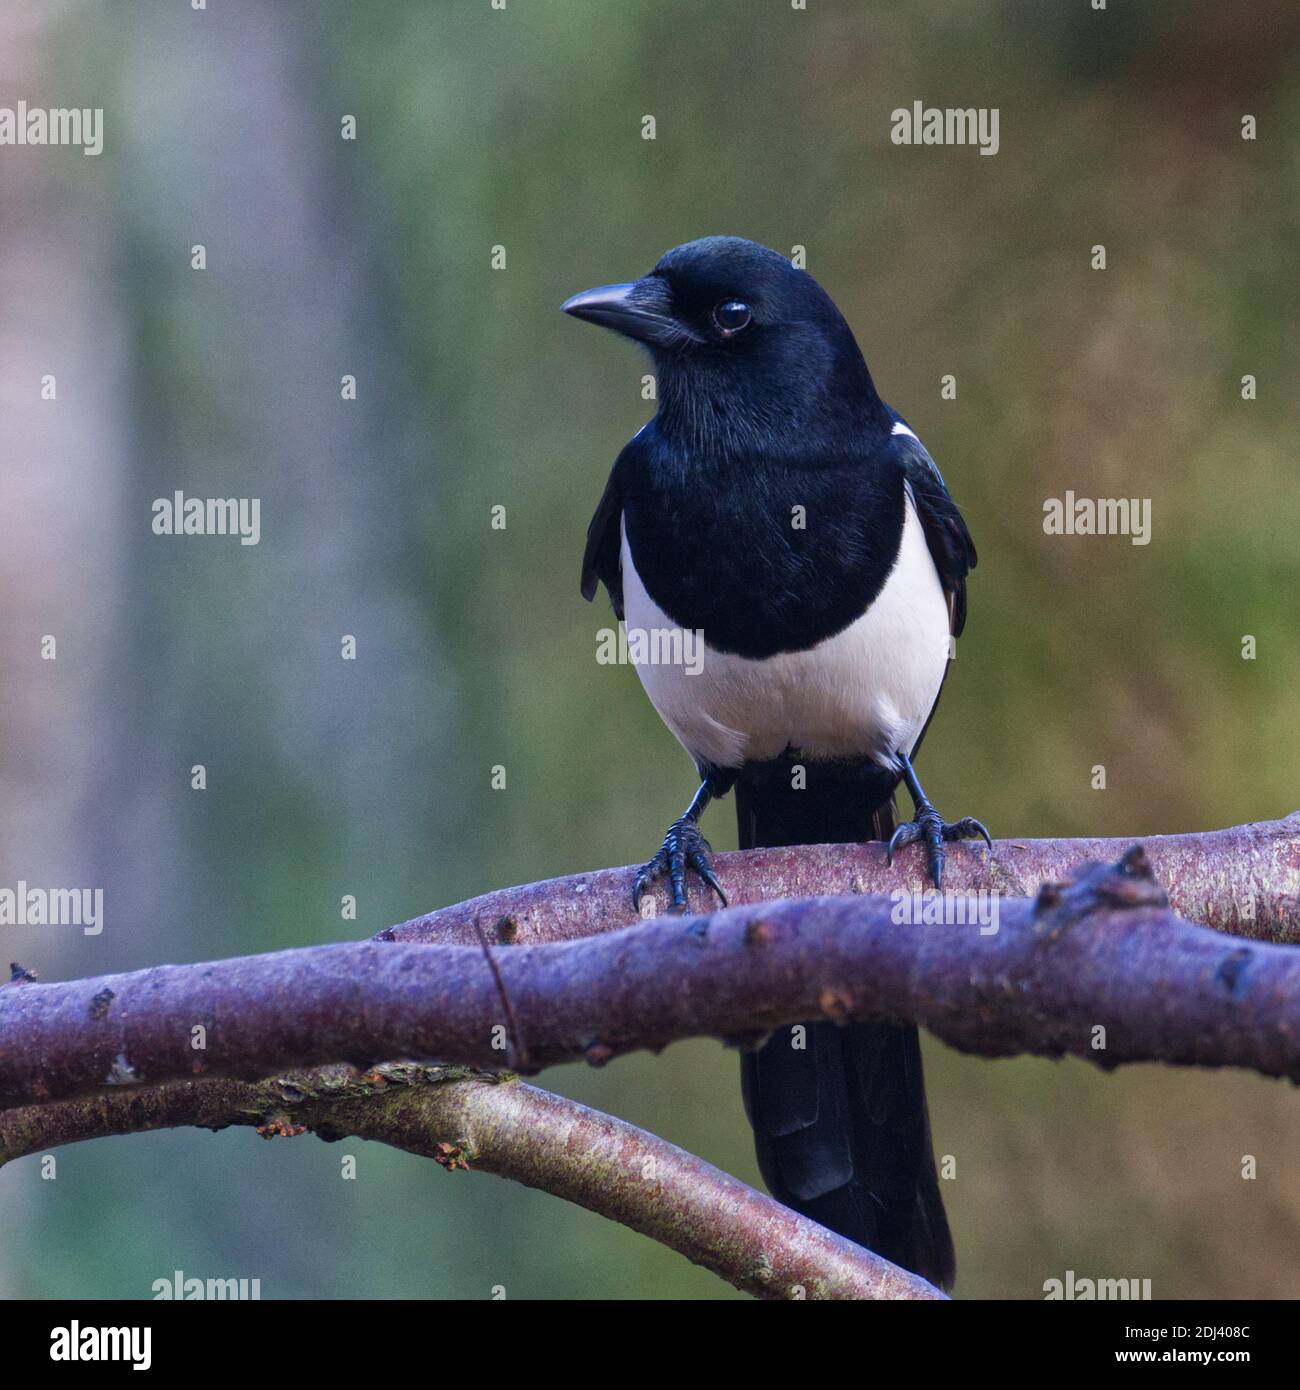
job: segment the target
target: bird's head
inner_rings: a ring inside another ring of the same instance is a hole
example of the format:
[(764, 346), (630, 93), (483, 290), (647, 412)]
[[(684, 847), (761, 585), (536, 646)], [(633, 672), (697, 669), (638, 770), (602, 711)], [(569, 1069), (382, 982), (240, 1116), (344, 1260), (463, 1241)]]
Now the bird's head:
[(646, 346), (655, 361), (662, 426), (693, 447), (725, 452), (761, 447), (769, 451), (805, 447), (810, 439), (834, 447), (825, 435), (859, 435), (863, 429), (880, 429), (884, 413), (856, 341), (839, 310), (813, 277), (776, 252), (742, 238), (715, 236), (686, 243), (666, 253), (650, 273), (633, 282), (602, 286), (571, 297), (562, 307), (565, 312), (611, 329)]

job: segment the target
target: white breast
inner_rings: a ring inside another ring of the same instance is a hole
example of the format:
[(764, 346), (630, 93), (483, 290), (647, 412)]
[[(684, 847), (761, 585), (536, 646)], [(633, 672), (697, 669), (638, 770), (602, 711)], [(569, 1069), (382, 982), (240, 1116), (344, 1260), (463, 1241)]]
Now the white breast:
[[(885, 585), (867, 612), (844, 630), (811, 649), (758, 660), (717, 652), (705, 645), (698, 675), (679, 665), (638, 665), (638, 672), (647, 693), (665, 723), (692, 756), (724, 768), (776, 757), (789, 746), (811, 760), (866, 755), (888, 765), (898, 750), (911, 751), (937, 698), (949, 652), (948, 605), (908, 489), (900, 553)], [(647, 631), (670, 629), (673, 623), (645, 592), (624, 532), (621, 555), (626, 627)]]

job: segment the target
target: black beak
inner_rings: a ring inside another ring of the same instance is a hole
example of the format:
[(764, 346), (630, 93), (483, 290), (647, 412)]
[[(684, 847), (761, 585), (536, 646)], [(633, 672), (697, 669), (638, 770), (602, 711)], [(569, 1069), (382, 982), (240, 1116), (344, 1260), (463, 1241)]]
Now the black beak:
[(563, 311), (576, 317), (611, 329), (637, 341), (663, 346), (697, 337), (671, 315), (668, 287), (657, 277), (647, 277), (635, 282), (603, 286), (582, 292), (568, 299), (561, 307)]

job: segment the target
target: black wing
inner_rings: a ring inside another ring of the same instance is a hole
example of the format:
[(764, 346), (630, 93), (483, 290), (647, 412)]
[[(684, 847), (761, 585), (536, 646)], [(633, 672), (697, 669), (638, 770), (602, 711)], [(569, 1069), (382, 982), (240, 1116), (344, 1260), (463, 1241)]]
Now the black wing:
[(621, 479), (623, 461), (627, 451), (626, 447), (615, 463), (589, 526), (581, 576), (581, 593), (589, 602), (595, 598), (598, 581), (606, 586), (615, 616), (621, 621), (624, 615), (621, 575), (621, 523), (624, 503)]
[(951, 633), (960, 637), (966, 618), (966, 575), (978, 563), (975, 546), (963, 518), (947, 489), (939, 469), (923, 445), (913, 435), (898, 433), (891, 440), (910, 486), (927, 543), (949, 601)]

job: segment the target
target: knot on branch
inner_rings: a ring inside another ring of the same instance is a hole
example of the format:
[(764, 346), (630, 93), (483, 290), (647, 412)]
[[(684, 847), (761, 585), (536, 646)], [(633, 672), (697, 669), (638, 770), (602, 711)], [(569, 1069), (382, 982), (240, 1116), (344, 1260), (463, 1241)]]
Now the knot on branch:
[(91, 998), (88, 1015), (93, 1021), (99, 1021), (105, 1018), (116, 995), (112, 989), (105, 987)]
[(266, 1140), (281, 1137), (296, 1137), (307, 1132), (307, 1126), (290, 1120), (285, 1114), (271, 1116), (262, 1124), (255, 1127), (255, 1132)]
[(1238, 947), (1226, 953), (1215, 972), (1215, 979), (1223, 985), (1230, 995), (1236, 995), (1244, 988), (1246, 968), (1253, 958), (1253, 951), (1248, 947)]
[(436, 1145), (432, 1155), (437, 1163), (448, 1171), (464, 1170), (468, 1171), (470, 1166), (467, 1150), (464, 1144), (455, 1144), (445, 1141), (440, 1141)]
[(1096, 911), (1108, 909), (1168, 908), (1168, 894), (1156, 880), (1152, 867), (1142, 846), (1135, 845), (1113, 864), (1091, 861), (1080, 864), (1068, 878), (1043, 883), (1035, 900), (1033, 915), (1036, 931), (1054, 933), (1065, 929)]

